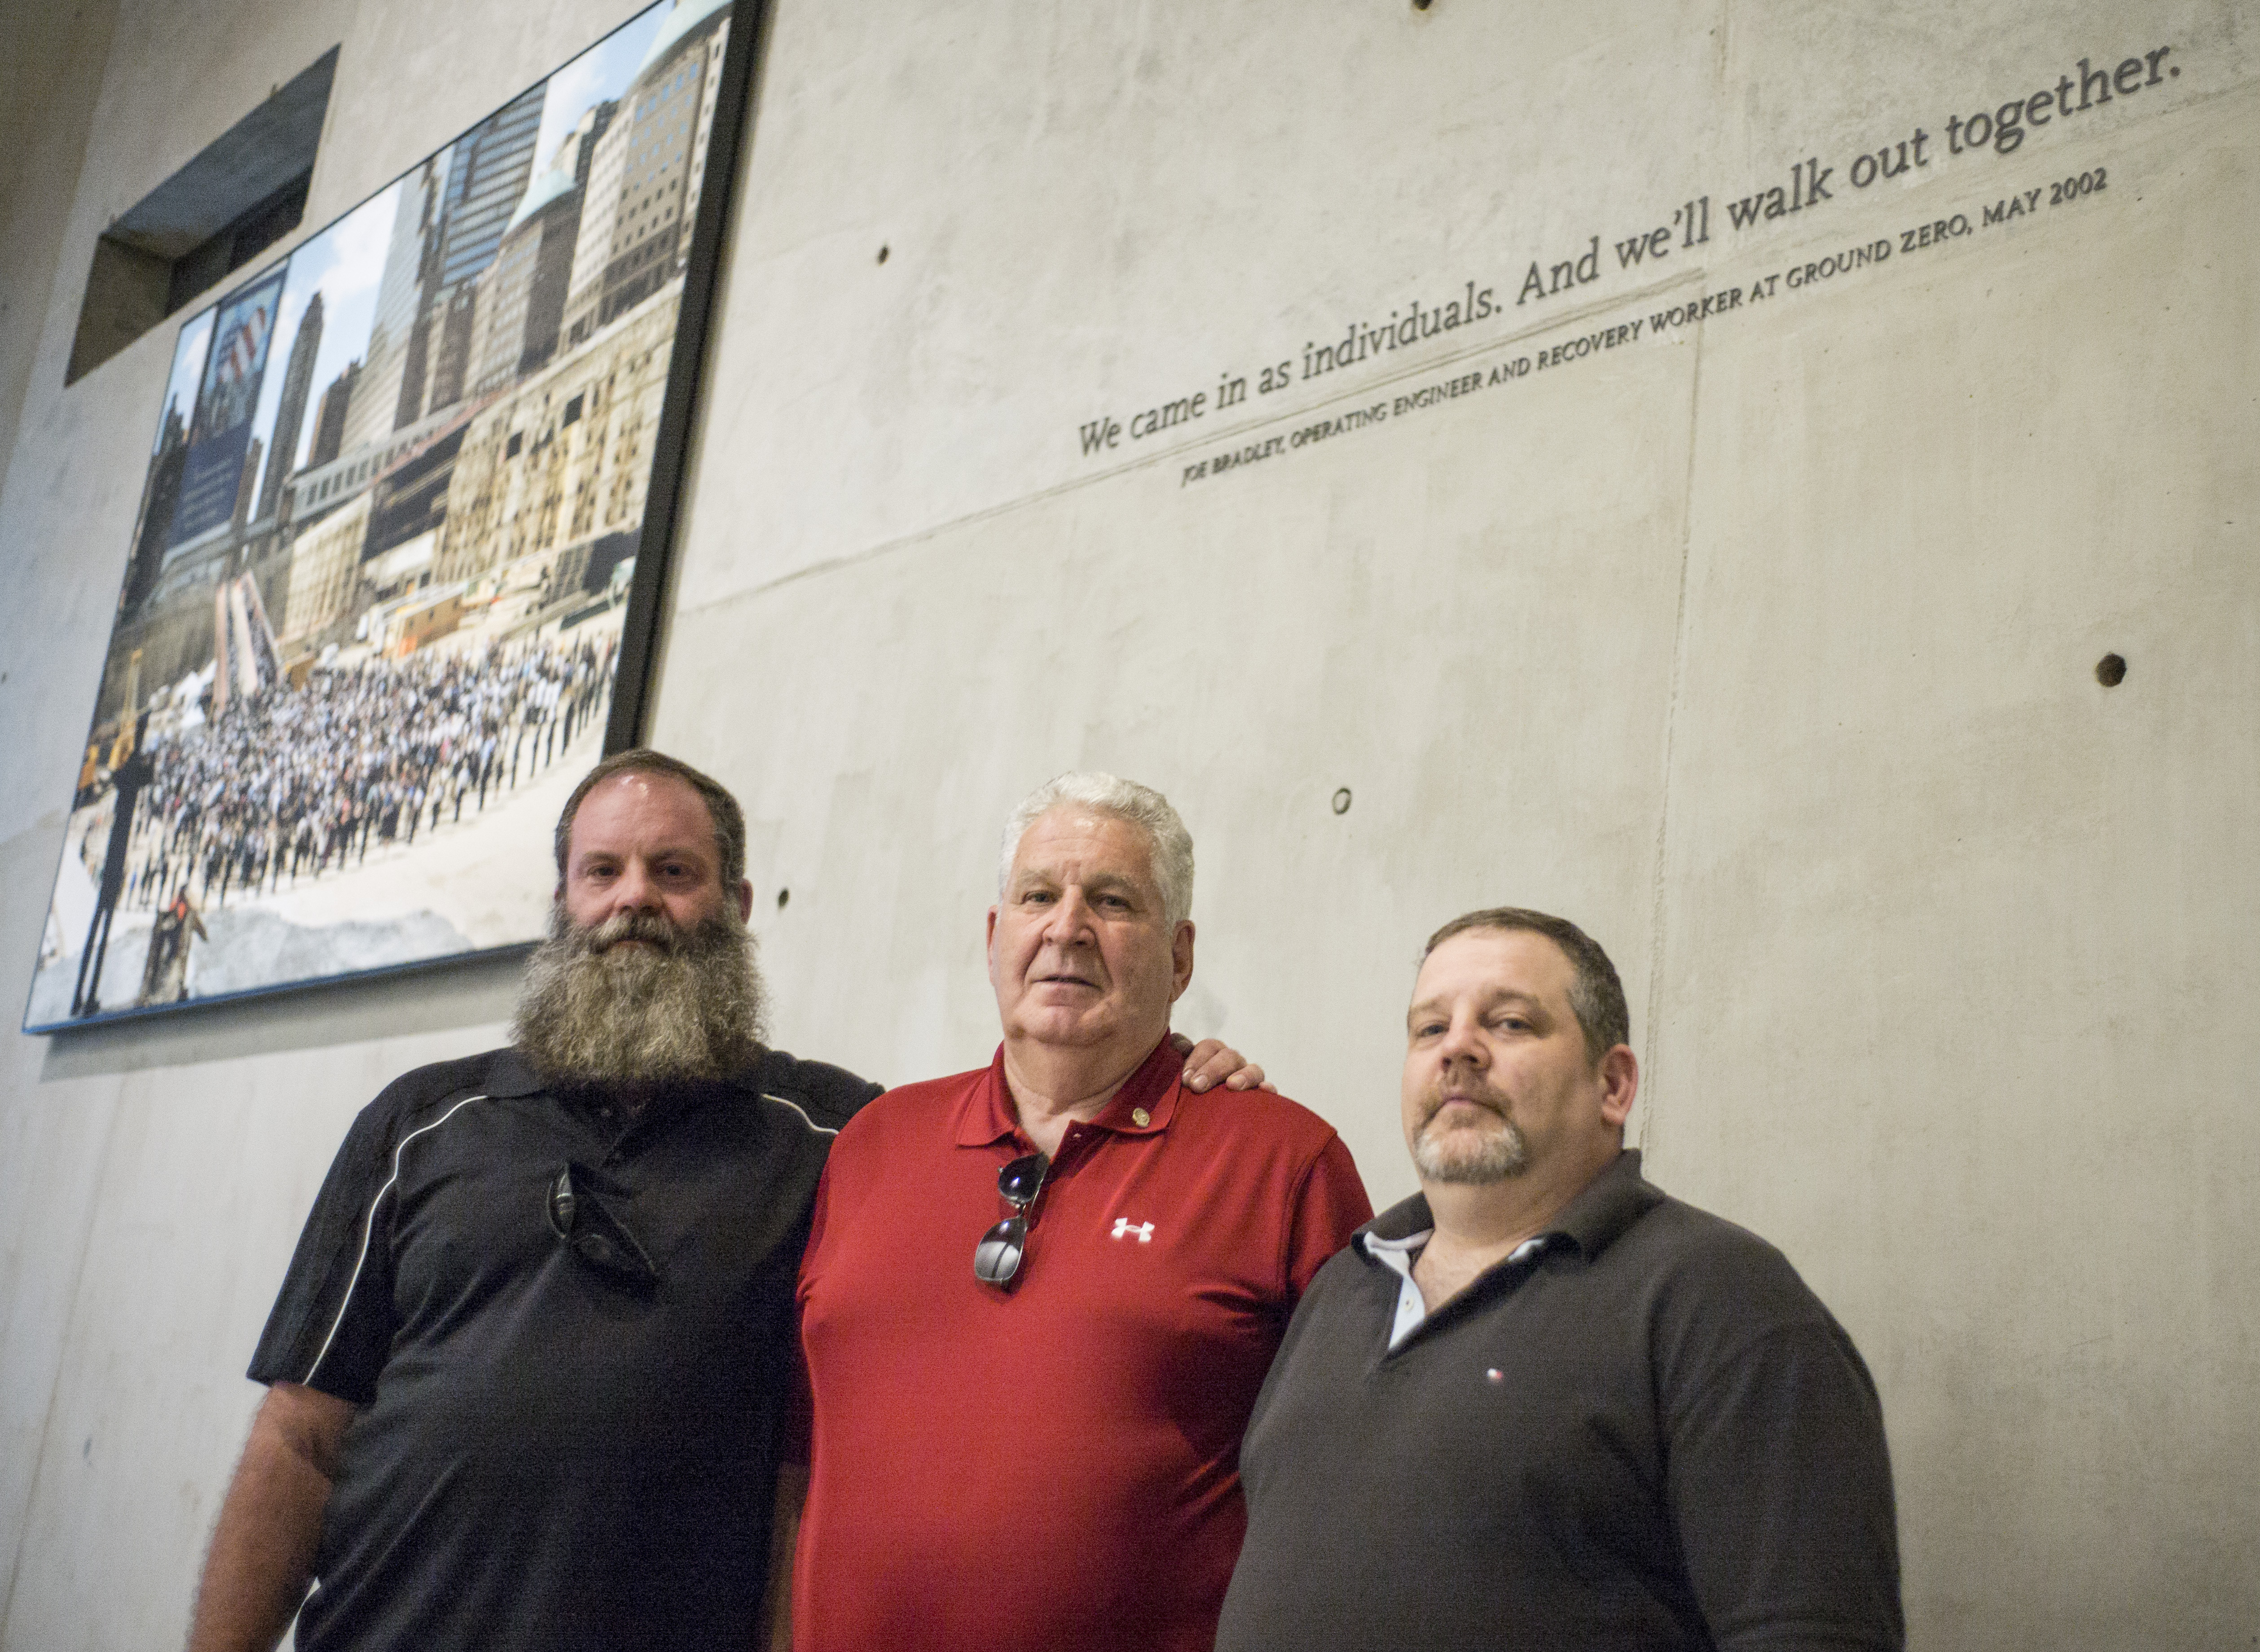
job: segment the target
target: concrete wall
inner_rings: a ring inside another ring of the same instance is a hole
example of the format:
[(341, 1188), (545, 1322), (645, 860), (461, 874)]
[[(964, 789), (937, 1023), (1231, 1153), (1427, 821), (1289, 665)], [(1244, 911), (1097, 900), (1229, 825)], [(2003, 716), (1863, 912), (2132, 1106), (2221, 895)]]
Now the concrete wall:
[[(1875, 1368), (1893, 1436), (1913, 1644), (2029, 1648), (2242, 1645), (2260, 1613), (2249, 1510), (2260, 1485), (2260, 1134), (2242, 1079), (2260, 1062), (2256, 523), (2260, 518), (2260, 82), (2251, 7), (2228, 0), (1871, 8), (1608, 1), (1553, 16), (1465, 1), (1090, 8), (778, 3), (712, 351), (653, 733), (739, 789), (781, 1042), (894, 1079), (978, 1062), (995, 1036), (978, 952), (998, 817), (1027, 787), (1069, 765), (1112, 766), (1169, 790), (1201, 845), (1199, 965), (1182, 1024), (1228, 1035), (1344, 1130), (1379, 1201), (1410, 1187), (1394, 1121), (1398, 1016), (1419, 939), (1462, 908), (1512, 898), (1577, 916), (1620, 960), (1648, 1073), (1635, 1128), (1657, 1181), (1776, 1240), (1848, 1324)], [(393, 1071), (495, 1040), (512, 983), (477, 969), (46, 1041), (7, 1034), (0, 1079), (0, 1646), (112, 1648), (170, 1640), (254, 1391), (238, 1377), (312, 1190), (350, 1112)], [(163, 331), (62, 390), (81, 272), (100, 226), (331, 42), (345, 48), (307, 227), (316, 228), (625, 14), (623, 5), (128, 4), (118, 7), (76, 188), (9, 197), (61, 249), (0, 507), (9, 604), (0, 711), (16, 784), (0, 802), (0, 1000), (21, 1001), (172, 342)], [(1950, 153), (1945, 125), (2133, 56), (2138, 88), (2035, 128), (2013, 152)], [(1424, 341), (1305, 378), (1303, 349), (1469, 293), (1491, 313)], [(1133, 415), (1216, 386), (1244, 375), (1246, 402), (1137, 437)], [(1735, 227), (1727, 204), (1777, 182), (1800, 210)], [(1855, 187), (1854, 161), (1906, 140), (1906, 170)], [(1665, 253), (1627, 266), (1616, 244), (1661, 227)], [(1891, 255), (1830, 275), (1826, 259), (1883, 242)], [(68, 134), (84, 110), (61, 97), (38, 130)], [(1709, 197), (1706, 244), (1670, 215)]]

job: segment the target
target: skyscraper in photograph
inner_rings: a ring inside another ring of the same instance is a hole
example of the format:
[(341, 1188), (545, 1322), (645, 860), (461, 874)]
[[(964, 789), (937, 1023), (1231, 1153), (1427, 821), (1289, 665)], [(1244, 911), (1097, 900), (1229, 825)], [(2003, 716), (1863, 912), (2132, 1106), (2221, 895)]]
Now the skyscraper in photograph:
[(481, 578), (503, 565), (549, 555), (577, 579), (598, 554), (630, 554), (641, 528), (654, 446), (680, 304), (679, 290), (662, 297), (580, 350), (561, 353), (545, 368), (492, 399), (470, 418), (448, 481), (445, 533), (433, 575), (438, 583)]
[(120, 620), (132, 619), (156, 586), (178, 503), (187, 446), (185, 420), (176, 399), (168, 404), (159, 444), (147, 476), (133, 550), (119, 604)]
[(610, 256), (621, 204), (626, 152), (632, 123), (619, 118), (617, 111), (606, 131), (588, 146), (582, 211), (561, 324), (566, 347), (577, 347), (595, 332), (603, 290), (603, 277)]
[(282, 484), (297, 453), (324, 325), (324, 296), (318, 289), (311, 297), (290, 350), (255, 515), (261, 519), (274, 515), (282, 493)]
[(357, 359), (350, 361), (336, 379), (324, 390), (318, 406), (315, 427), (304, 468), (315, 468), (335, 461), (343, 450), (345, 435), (356, 388), (364, 370), (362, 362)]
[(583, 111), (570, 132), (561, 141), (552, 166), (560, 172), (569, 172), (576, 183), (585, 189), (595, 157), (596, 146), (607, 132), (619, 111), (619, 103), (606, 99)]
[(263, 449), (261, 440), (254, 435), (249, 440), (238, 483), (236, 497), (231, 517), (232, 526), (240, 533), (250, 519)]
[(491, 261), (526, 191), (532, 171), (547, 87), (547, 81), (529, 89), (456, 142), (447, 186), (435, 271), (426, 301), (429, 375), (422, 414), (435, 413), (463, 398), (470, 364), (476, 295), (473, 284)]
[[(431, 261), (442, 210), (442, 199), (453, 146), (424, 161), (398, 183), (399, 197), (379, 287), (369, 340), (340, 432), (339, 452), (383, 440), (399, 424), (414, 421), (398, 418), (411, 336), (423, 312), (426, 287), (425, 272)], [(416, 380), (416, 395), (420, 408), (421, 374)]]
[(702, 192), (704, 165), (731, 12), (730, 0), (680, 0), (663, 22), (620, 101), (620, 112), (597, 146), (562, 322), (568, 343), (578, 343), (683, 271)]
[(481, 395), (504, 386), (518, 375), (536, 371), (552, 359), (563, 339), (564, 312), (597, 153), (619, 107), (607, 99), (586, 109), (560, 140), (547, 168), (533, 180), (489, 268), (481, 276), (470, 390)]
[(469, 390), (479, 396), (506, 386), (518, 376), (546, 365), (555, 353), (581, 215), (582, 189), (573, 169), (572, 137), (569, 133), (554, 165), (533, 179), (494, 257), (476, 283), (477, 300)]

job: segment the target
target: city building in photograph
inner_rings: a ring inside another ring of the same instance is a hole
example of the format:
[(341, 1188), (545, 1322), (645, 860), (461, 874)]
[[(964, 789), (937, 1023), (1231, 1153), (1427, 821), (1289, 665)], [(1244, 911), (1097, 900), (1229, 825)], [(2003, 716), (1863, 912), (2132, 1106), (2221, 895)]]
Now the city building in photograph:
[(661, 0), (184, 325), (166, 390), (25, 1020), (44, 1027), (533, 941), (547, 920), (549, 827), (573, 778), (602, 752), (677, 334), (731, 11), (726, 0)]

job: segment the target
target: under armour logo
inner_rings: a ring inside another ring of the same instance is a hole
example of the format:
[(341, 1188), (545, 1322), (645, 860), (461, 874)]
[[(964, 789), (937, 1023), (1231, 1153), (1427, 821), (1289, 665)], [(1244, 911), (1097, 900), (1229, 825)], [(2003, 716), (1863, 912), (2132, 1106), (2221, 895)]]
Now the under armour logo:
[(1134, 1235), (1141, 1243), (1150, 1243), (1154, 1227), (1154, 1223), (1132, 1224), (1126, 1218), (1117, 1218), (1112, 1234), (1112, 1238), (1119, 1241)]

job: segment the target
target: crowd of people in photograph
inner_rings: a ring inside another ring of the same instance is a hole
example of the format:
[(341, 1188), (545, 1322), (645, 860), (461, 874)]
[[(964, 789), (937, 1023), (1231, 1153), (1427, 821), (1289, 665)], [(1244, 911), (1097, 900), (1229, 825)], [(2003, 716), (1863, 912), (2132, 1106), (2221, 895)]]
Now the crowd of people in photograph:
[(301, 686), (278, 685), (232, 703), (216, 720), (153, 751), (153, 771), (137, 810), (123, 904), (147, 907), (179, 905), (183, 892), (198, 911), (365, 862), (372, 846), (413, 843), (418, 835), (476, 815), (559, 758), (607, 707), (618, 638), (542, 640), (457, 654), (434, 652), (311, 672)]

